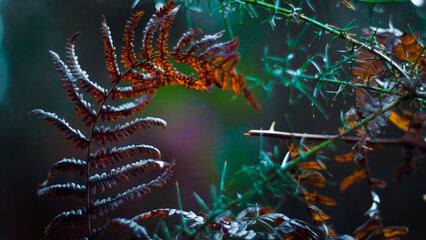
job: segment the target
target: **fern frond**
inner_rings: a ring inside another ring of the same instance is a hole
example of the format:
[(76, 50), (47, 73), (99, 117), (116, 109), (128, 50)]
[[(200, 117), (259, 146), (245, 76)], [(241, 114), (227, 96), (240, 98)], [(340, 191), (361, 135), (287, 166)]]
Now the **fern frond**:
[(154, 94), (147, 94), (149, 95), (144, 95), (139, 98), (138, 98), (131, 102), (125, 103), (117, 107), (109, 105), (106, 105), (102, 106), (102, 110), (100, 112), (100, 119), (103, 121), (115, 121), (120, 118), (126, 118), (131, 117), (135, 114), (137, 113), (141, 113), (144, 108), (151, 102), (154, 96)]
[[(194, 40), (189, 37), (179, 43), (177, 47), (178, 50), (174, 53), (169, 55), (172, 57), (178, 62), (186, 64), (196, 70), (199, 77), (199, 81), (203, 84), (206, 89), (210, 89), (215, 84), (223, 90), (228, 89), (228, 81), (234, 94), (239, 94), (243, 93), (247, 101), (255, 110), (260, 111), (260, 107), (255, 100), (253, 96), (246, 86), (242, 76), (236, 73), (235, 66), (239, 59), (239, 54), (235, 52), (238, 46), (238, 39), (236, 38), (231, 41), (214, 45), (206, 50), (198, 56), (195, 55), (196, 52), (207, 45), (208, 43), (217, 41), (223, 34), (220, 32), (212, 36), (208, 36), (197, 42), (193, 43), (188, 49), (186, 54), (182, 54), (182, 47), (186, 44), (188, 44)], [(196, 32), (191, 32), (194, 37)]]
[(109, 27), (106, 23), (105, 17), (103, 16), (102, 15), (101, 24), (101, 34), (104, 47), (104, 55), (106, 62), (107, 69), (110, 74), (109, 73), (109, 78), (113, 79), (112, 80), (112, 83), (116, 83), (119, 80), (120, 76), (120, 72), (119, 70), (115, 52), (115, 47), (113, 46), (113, 42), (111, 36), (110, 28)]
[(199, 57), (206, 60), (218, 53), (222, 52), (226, 54), (230, 53), (235, 52), (239, 45), (239, 43), (238, 38), (236, 38), (230, 41), (216, 44), (208, 48), (203, 52), (201, 53)]
[[(132, 69), (129, 71), (125, 73), (127, 74), (123, 74), (123, 81), (126, 82), (131, 83), (134, 85), (140, 85), (140, 84), (148, 86), (149, 85), (153, 85), (153, 87), (158, 88), (160, 87), (161, 80), (160, 76), (156, 75), (151, 75), (151, 74), (138, 71)], [(147, 63), (145, 61), (143, 62), (139, 62), (138, 65), (140, 68), (140, 65)]]
[(80, 200), (84, 199), (86, 192), (86, 188), (84, 185), (80, 185), (72, 182), (68, 182), (64, 184), (56, 184), (51, 186), (38, 188), (37, 192), (38, 196), (47, 195), (55, 195), (55, 196), (64, 198), (71, 197), (74, 199)]
[(178, 82), (177, 83), (185, 87), (194, 89), (201, 92), (201, 91), (206, 90), (210, 90), (210, 86), (206, 86), (205, 84), (200, 81), (198, 81), (195, 77), (186, 75), (175, 70), (174, 73), (174, 80)]
[(151, 239), (148, 234), (145, 228), (139, 225), (135, 222), (128, 219), (122, 218), (115, 218), (117, 219), (112, 219), (109, 224), (112, 226), (116, 226), (125, 227), (131, 230), (132, 232), (132, 239), (149, 240)]
[(122, 48), (121, 54), (122, 60), (121, 62), (124, 63), (124, 67), (128, 68), (132, 68), (133, 67), (137, 64), (136, 55), (134, 51), (134, 30), (136, 27), (141, 18), (144, 13), (143, 10), (132, 15), (131, 19), (127, 21), (124, 32), (123, 37), (123, 42), (126, 44)]
[(192, 30), (194, 29), (190, 29), (185, 33), (184, 33), (182, 37), (179, 40), (177, 44), (174, 49), (175, 52), (177, 53), (181, 53), (183, 48), (186, 46), (187, 46), (196, 39), (200, 37), (203, 33), (204, 32), (200, 29)]
[(178, 209), (167, 208), (163, 208), (161, 209), (157, 209), (146, 212), (138, 215), (132, 218), (132, 221), (138, 222), (138, 221), (150, 218), (162, 217), (163, 218), (170, 216), (181, 216), (188, 220), (191, 220), (195, 222), (199, 222), (200, 225), (203, 224), (205, 219), (201, 216), (198, 215), (191, 211), (185, 211)]
[(168, 38), (171, 27), (177, 13), (179, 9), (179, 5), (178, 7), (173, 8), (164, 18), (160, 27), (159, 35), (157, 43), (157, 50), (158, 48), (157, 54), (162, 55), (164, 55), (163, 56), (169, 52), (168, 49)]
[[(146, 61), (142, 62), (138, 65), (143, 73), (144, 72), (154, 76), (156, 75), (164, 80), (164, 78), (167, 78), (166, 73), (167, 72), (160, 67), (152, 63), (152, 62), (151, 62)], [(164, 85), (163, 81), (161, 82), (159, 82), (159, 86), (160, 86)]]
[(68, 65), (70, 72), (74, 79), (78, 80), (82, 84), (82, 88), (93, 95), (96, 99), (96, 102), (101, 102), (105, 98), (107, 94), (107, 90), (99, 86), (95, 83), (89, 80), (89, 76), (86, 72), (82, 70), (78, 62), (78, 58), (75, 53), (75, 41), (79, 34), (80, 33), (76, 33), (68, 40), (65, 49), (66, 57), (66, 61)]
[(203, 37), (200, 41), (197, 41), (190, 46), (187, 50), (186, 53), (190, 55), (194, 55), (196, 52), (210, 44), (217, 42), (224, 34), (225, 32), (224, 30), (212, 35), (207, 35)]
[(174, 8), (168, 13), (168, 14), (161, 19), (161, 23), (159, 36), (157, 42), (157, 48), (156, 55), (159, 55), (153, 59), (153, 63), (158, 66), (161, 66), (167, 75), (174, 75), (175, 68), (173, 66), (167, 58), (168, 50), (168, 44), (167, 44), (169, 32), (177, 12), (179, 10), (179, 6)]
[[(96, 240), (100, 239), (101, 236), (104, 235), (106, 229), (107, 229), (111, 226), (125, 227), (130, 229), (132, 232), (132, 236), (128, 239), (132, 239), (151, 240), (145, 228), (139, 225), (135, 222), (131, 220), (123, 218), (116, 218), (109, 221), (105, 224), (99, 228), (97, 229), (92, 230), (92, 234), (90, 240)], [(85, 238), (82, 240), (89, 240), (89, 238)]]
[(42, 183), (37, 185), (37, 189), (38, 188), (46, 187), (49, 182), (57, 172), (79, 172), (80, 175), (83, 175), (86, 170), (86, 162), (78, 159), (72, 158), (65, 158), (53, 164), (53, 165), (50, 171), (46, 180)]
[(54, 51), (49, 51), (51, 55), (53, 62), (55, 66), (60, 75), (60, 79), (64, 85), (62, 87), (66, 90), (67, 94), (71, 101), (75, 104), (75, 108), (74, 108), (77, 112), (77, 116), (83, 116), (83, 122), (86, 122), (86, 125), (91, 125), (95, 120), (96, 116), (96, 112), (91, 104), (85, 101), (82, 95), (78, 93), (78, 88), (76, 85), (76, 80), (72, 76), (68, 68), (60, 59), (58, 55)]
[(97, 100), (94, 101), (98, 103), (103, 101), (107, 94), (107, 90), (93, 82), (88, 79), (79, 79), (82, 87), (85, 91), (89, 93)]
[(165, 17), (172, 11), (175, 4), (172, 0), (166, 4), (158, 11), (157, 11), (149, 21), (146, 26), (146, 27), (143, 32), (143, 36), (141, 52), (140, 57), (144, 59), (149, 59), (151, 58), (154, 51), (153, 46), (153, 36), (154, 34), (161, 25), (164, 20), (164, 16)]
[(90, 165), (95, 168), (105, 168), (105, 166), (113, 165), (114, 161), (119, 162), (124, 158), (128, 158), (137, 154), (145, 155), (154, 157), (161, 160), (161, 154), (159, 150), (153, 146), (141, 144), (142, 145), (129, 145), (129, 146), (110, 149), (111, 148), (102, 148), (98, 150), (93, 154), (90, 154), (89, 161)]
[(58, 226), (65, 224), (71, 224), (75, 226), (80, 226), (84, 224), (87, 219), (87, 214), (86, 209), (82, 208), (84, 209), (73, 210), (61, 213), (52, 219), (50, 223), (48, 224), (44, 230), (43, 234), (42, 239), (46, 239), (52, 229), (56, 228)]
[(157, 126), (165, 128), (168, 124), (163, 120), (159, 118), (147, 117), (142, 119), (138, 118), (123, 125), (118, 125), (113, 128), (101, 126), (101, 127), (96, 126), (92, 135), (92, 139), (101, 144), (102, 145), (106, 145), (106, 142), (112, 143), (117, 142), (121, 139), (123, 140), (127, 138), (129, 135), (134, 134), (144, 129), (149, 128), (153, 126)]
[(111, 100), (115, 100), (117, 98), (124, 99), (133, 98), (137, 98), (144, 95), (151, 95), (156, 93), (158, 87), (157, 84), (158, 77), (156, 75), (155, 78), (151, 78), (151, 82), (148, 81), (150, 80), (144, 79), (140, 81), (146, 82), (150, 82), (149, 83), (141, 84), (135, 84), (132, 86), (118, 87), (113, 90), (111, 94)]
[(115, 198), (109, 198), (100, 200), (96, 200), (93, 204), (93, 208), (91, 208), (90, 214), (92, 218), (96, 218), (97, 216), (101, 216), (105, 213), (109, 211), (113, 211), (120, 205), (126, 201), (130, 200), (136, 197), (141, 198), (142, 195), (150, 193), (152, 187), (162, 187), (170, 179), (173, 174), (174, 163), (173, 162), (160, 176), (146, 184), (142, 184), (117, 195)]
[(170, 165), (169, 163), (157, 160), (149, 159), (143, 160), (122, 166), (111, 170), (109, 174), (105, 173), (99, 174), (94, 175), (89, 178), (89, 188), (93, 195), (98, 190), (103, 193), (106, 189), (110, 189), (114, 186), (121, 182), (128, 181), (130, 175), (136, 176), (140, 174), (145, 173), (152, 169), (161, 169)]
[(56, 114), (48, 112), (46, 112), (40, 109), (36, 109), (29, 113), (34, 114), (40, 118), (53, 125), (57, 127), (67, 138), (67, 139), (76, 144), (76, 147), (82, 149), (80, 150), (84, 150), (89, 144), (89, 142), (87, 138), (82, 134), (80, 130), (72, 128), (64, 119), (60, 119)]
[[(60, 129), (66, 137), (82, 149), (87, 149), (88, 158), (84, 161), (72, 158), (65, 158), (53, 165), (45, 181), (37, 186), (39, 195), (55, 195), (61, 197), (73, 197), (80, 200), (86, 198), (85, 208), (74, 211), (64, 212), (56, 216), (46, 228), (43, 237), (44, 239), (54, 227), (67, 223), (81, 225), (87, 221), (87, 239), (98, 239), (108, 226), (123, 226), (132, 229), (135, 238), (150, 239), (144, 228), (140, 226), (132, 219), (114, 219), (94, 231), (91, 219), (102, 215), (106, 212), (112, 211), (124, 202), (151, 192), (151, 188), (163, 186), (172, 176), (174, 164), (161, 161), (161, 152), (151, 145), (131, 145), (123, 147), (104, 147), (93, 152), (94, 142), (104, 146), (108, 143), (112, 144), (144, 129), (154, 126), (166, 127), (166, 122), (158, 118), (140, 118), (112, 127), (100, 126), (99, 121), (108, 122), (123, 118), (129, 118), (142, 111), (152, 100), (158, 89), (164, 86), (180, 85), (200, 91), (209, 90), (215, 85), (225, 90), (230, 87), (234, 93), (244, 93), (247, 100), (255, 102), (245, 85), (241, 75), (237, 74), (235, 68), (239, 55), (235, 51), (238, 46), (238, 39), (208, 48), (208, 45), (215, 44), (223, 35), (223, 31), (197, 40), (203, 34), (200, 29), (190, 30), (180, 39), (173, 52), (169, 51), (168, 39), (172, 24), (179, 9), (172, 0), (158, 9), (144, 28), (140, 57), (143, 59), (138, 60), (134, 49), (135, 29), (144, 12), (135, 13), (126, 24), (123, 37), (124, 45), (121, 49), (121, 61), (126, 69), (120, 72), (110, 30), (103, 16), (101, 22), (101, 32), (107, 69), (114, 86), (107, 90), (90, 79), (88, 75), (80, 66), (75, 51), (75, 42), (79, 33), (73, 35), (66, 43), (65, 52), (65, 64), (55, 52), (50, 52), (54, 65), (59, 73), (61, 82), (77, 113), (87, 126), (91, 126), (90, 139), (86, 138), (80, 130), (72, 128), (66, 121), (51, 113), (36, 109), (32, 113)], [(118, 183), (129, 180), (130, 176), (136, 176), (152, 169), (162, 169), (163, 173), (155, 179), (136, 186), (111, 198), (94, 200), (93, 194), (110, 189)], [(47, 185), (57, 172), (69, 172), (86, 174), (84, 186), (70, 182), (63, 184)], [(149, 215), (180, 214), (197, 224), (204, 223), (204, 218), (190, 212), (170, 210), (158, 211)], [(93, 175), (91, 169), (103, 168), (137, 155), (141, 155), (140, 160), (115, 168), (108, 172)], [(176, 70), (172, 63), (184, 63), (194, 69), (198, 75), (187, 75)], [(84, 100), (83, 95), (79, 87), (94, 97), (96, 103), (90, 103)], [(119, 98), (127, 101), (118, 105), (106, 105), (108, 99), (114, 100)], [(120, 81), (128, 84), (119, 87)], [(154, 40), (154, 35), (158, 31), (158, 37)], [(205, 47), (207, 50), (200, 54)]]

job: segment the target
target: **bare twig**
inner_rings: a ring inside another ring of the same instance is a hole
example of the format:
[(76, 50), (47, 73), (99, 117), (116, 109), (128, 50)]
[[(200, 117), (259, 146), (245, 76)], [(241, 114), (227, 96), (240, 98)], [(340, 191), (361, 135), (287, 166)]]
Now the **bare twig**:
[[(269, 130), (250, 130), (244, 135), (253, 136), (259, 136), (272, 137), (286, 139), (291, 138), (311, 140), (325, 140), (336, 139), (339, 135), (324, 135), (318, 134), (296, 133), (278, 131), (274, 130), (273, 125), (274, 127), (275, 122), (273, 122)], [(402, 144), (402, 141), (399, 139), (391, 139), (376, 138), (372, 139), (365, 139), (366, 143), (379, 144)], [(338, 139), (345, 142), (358, 142), (363, 138), (347, 136), (343, 136)]]

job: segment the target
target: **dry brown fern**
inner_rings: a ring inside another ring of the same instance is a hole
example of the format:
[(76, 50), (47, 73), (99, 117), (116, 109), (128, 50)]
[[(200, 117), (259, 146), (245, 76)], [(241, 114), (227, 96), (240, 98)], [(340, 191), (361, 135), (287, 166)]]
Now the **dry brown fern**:
[[(108, 90), (91, 81), (78, 63), (74, 44), (78, 34), (73, 35), (68, 41), (65, 48), (66, 55), (65, 64), (55, 52), (50, 52), (64, 88), (78, 115), (90, 130), (87, 138), (82, 131), (73, 127), (55, 114), (36, 109), (31, 112), (59, 129), (80, 151), (87, 151), (86, 161), (73, 158), (66, 158), (54, 163), (48, 175), (47, 180), (38, 185), (38, 195), (54, 195), (65, 198), (72, 197), (79, 200), (84, 200), (85, 205), (76, 210), (65, 211), (54, 217), (45, 229), (42, 238), (47, 238), (50, 232), (58, 226), (63, 224), (86, 225), (88, 230), (87, 239), (98, 239), (109, 225), (130, 227), (136, 237), (144, 239), (150, 238), (144, 228), (131, 220), (120, 218), (110, 220), (96, 230), (91, 220), (101, 216), (106, 212), (113, 211), (122, 203), (150, 192), (152, 187), (161, 187), (172, 177), (174, 163), (162, 162), (160, 151), (152, 146), (143, 144), (109, 148), (106, 144), (114, 144), (146, 128), (154, 126), (166, 127), (166, 123), (163, 119), (148, 117), (135, 119), (124, 124), (119, 124), (114, 127), (102, 126), (99, 122), (109, 122), (133, 117), (137, 113), (141, 113), (152, 100), (159, 88), (168, 85), (180, 85), (200, 91), (209, 90), (215, 85), (224, 90), (229, 86), (236, 95), (242, 93), (255, 110), (261, 110), (245, 85), (241, 75), (237, 74), (234, 67), (240, 56), (235, 52), (239, 44), (237, 39), (222, 43), (216, 43), (223, 34), (222, 32), (199, 39), (202, 34), (200, 29), (190, 30), (183, 35), (173, 51), (169, 51), (167, 39), (178, 8), (172, 0), (157, 10), (147, 24), (143, 33), (141, 52), (138, 60), (134, 47), (134, 30), (144, 12), (135, 13), (126, 24), (123, 37), (124, 45), (121, 51), (121, 57), (126, 71), (120, 70), (109, 28), (104, 17), (101, 22), (101, 32), (107, 69), (113, 85)], [(129, 176), (136, 176), (152, 169), (164, 169), (163, 173), (152, 181), (141, 184), (113, 197), (95, 200), (95, 194), (113, 188), (118, 183), (129, 180)], [(56, 173), (70, 172), (85, 175), (85, 182), (81, 184), (72, 182), (51, 185), (50, 182)], [(169, 59), (191, 66), (197, 72), (198, 78), (178, 72)], [(110, 168), (123, 160), (139, 155), (142, 159), (119, 166), (107, 172), (92, 174), (99, 169)], [(105, 100), (125, 99), (129, 101), (118, 106), (107, 105)], [(95, 98), (95, 104), (85, 100), (79, 88), (80, 87)], [(154, 48), (154, 32), (158, 32), (158, 37)], [(128, 85), (119, 86), (123, 82)], [(95, 150), (96, 145), (101, 147)]]

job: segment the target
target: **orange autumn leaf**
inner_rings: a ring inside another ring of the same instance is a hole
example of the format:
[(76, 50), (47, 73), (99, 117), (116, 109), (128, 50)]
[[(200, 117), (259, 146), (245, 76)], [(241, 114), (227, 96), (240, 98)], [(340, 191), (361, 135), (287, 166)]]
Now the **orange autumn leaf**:
[(313, 161), (309, 161), (311, 162), (304, 162), (299, 164), (298, 166), (300, 169), (307, 170), (325, 170), (326, 168), (326, 166), (321, 162)]
[(363, 170), (353, 172), (352, 174), (343, 179), (341, 183), (340, 184), (340, 188), (341, 192), (345, 191), (347, 188), (355, 183), (359, 182), (367, 177), (367, 172), (365, 169), (361, 169)]
[(379, 220), (375, 218), (371, 218), (368, 220), (354, 231), (353, 236), (353, 237), (357, 239), (361, 239), (365, 237), (367, 235), (379, 228), (381, 225)]
[(382, 229), (378, 229), (373, 232), (372, 236), (379, 236), (383, 234), (384, 237), (388, 240), (392, 240), (392, 239), (396, 240), (401, 239), (398, 237), (404, 235), (408, 234), (408, 229), (407, 227), (399, 226), (395, 226), (391, 227), (386, 227)]
[(289, 150), (290, 154), (290, 155), (292, 159), (294, 159), (300, 156), (300, 152), (305, 153), (315, 146), (310, 145), (306, 145), (300, 146), (296, 148), (293, 143), (289, 146), (288, 152)]
[(310, 193), (309, 193), (305, 191), (303, 193), (305, 200), (310, 202), (313, 204), (317, 203), (316, 202), (329, 206), (333, 206), (337, 205), (337, 202), (334, 200), (330, 198), (323, 195), (316, 193), (318, 192)]
[(335, 159), (337, 162), (349, 162), (353, 160), (354, 158), (354, 154), (353, 152), (349, 152), (349, 153), (342, 155), (336, 156)]
[(272, 213), (275, 209), (275, 208), (269, 206), (265, 206), (265, 207), (260, 208), (258, 213), (260, 217), (261, 216), (262, 216), (266, 214)]
[(391, 114), (388, 118), (394, 125), (401, 129), (405, 131), (407, 131), (409, 126), (410, 120), (408, 117), (399, 115), (399, 114), (393, 111), (389, 111), (390, 115)]
[[(393, 51), (396, 56), (400, 59), (406, 61), (414, 62), (419, 58), (420, 54), (424, 54), (423, 48), (418, 42), (416, 39), (418, 38), (418, 34), (413, 35), (407, 32), (406, 32), (401, 36), (398, 38), (402, 41), (393, 47)], [(424, 57), (419, 63), (424, 65), (425, 59), (424, 61)]]
[(329, 216), (323, 212), (318, 208), (314, 206), (310, 205), (306, 205), (307, 208), (309, 213), (311, 216), (314, 222), (322, 223), (325, 224), (325, 221), (331, 218)]
[(348, 8), (354, 11), (356, 11), (355, 7), (350, 1), (346, 0), (343, 0), (341, 1), (343, 5), (344, 5)]
[(395, 226), (393, 227), (387, 227), (383, 229), (383, 233), (386, 238), (396, 237), (397, 236), (404, 235), (408, 234), (408, 228), (406, 227), (399, 226), (395, 227)]
[(304, 171), (300, 176), (300, 180), (303, 184), (307, 184), (318, 187), (324, 187), (325, 185), (325, 178), (320, 172), (313, 170), (307, 170), (309, 171)]

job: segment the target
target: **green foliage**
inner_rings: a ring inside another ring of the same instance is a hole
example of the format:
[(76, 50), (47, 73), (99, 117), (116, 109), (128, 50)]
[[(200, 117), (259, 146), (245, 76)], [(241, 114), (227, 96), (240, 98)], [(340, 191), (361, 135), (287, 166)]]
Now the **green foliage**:
[[(367, 158), (368, 152), (380, 150), (379, 145), (400, 145), (403, 150), (403, 161), (395, 176), (395, 181), (400, 181), (402, 177), (413, 173), (418, 162), (426, 149), (423, 132), (425, 93), (425, 48), (421, 39), (410, 31), (402, 32), (391, 25), (386, 29), (377, 26), (361, 29), (361, 36), (357, 37), (360, 31), (354, 20), (341, 27), (318, 21), (304, 12), (315, 13), (321, 11), (317, 4), (307, 1), (287, 1), (231, 0), (227, 1), (208, 1), (208, 9), (203, 11), (220, 13), (230, 36), (235, 35), (229, 19), (236, 16), (241, 24), (245, 21), (244, 15), (254, 18), (267, 15), (261, 22), (270, 24), (273, 29), (277, 27), (278, 21), (285, 23), (288, 37), (283, 41), (287, 50), (284, 56), (275, 56), (269, 52), (268, 43), (264, 43), (263, 70), (258, 76), (248, 77), (253, 89), (257, 87), (263, 89), (270, 95), (279, 84), (290, 89), (289, 100), (293, 104), (305, 98), (311, 102), (313, 118), (317, 111), (326, 118), (330, 118), (325, 106), (332, 106), (341, 98), (353, 106), (345, 114), (342, 110), (339, 118), (342, 124), (337, 135), (302, 134), (276, 131), (273, 124), (269, 130), (250, 130), (247, 135), (260, 137), (260, 142), (264, 138), (274, 137), (293, 140), (283, 157), (276, 150), (272, 153), (260, 149), (258, 164), (243, 167), (234, 175), (236, 180), (246, 175), (251, 187), (240, 193), (230, 190), (233, 180), (229, 179), (228, 184), (223, 183), (223, 174), (218, 193), (212, 186), (210, 205), (194, 193), (202, 209), (201, 219), (189, 227), (181, 228), (180, 236), (204, 239), (234, 238), (253, 239), (261, 235), (276, 239), (294, 238), (301, 239), (319, 239), (321, 235), (328, 239), (354, 239), (347, 235), (340, 235), (331, 227), (332, 219), (322, 211), (318, 205), (334, 206), (338, 203), (331, 198), (318, 193), (316, 189), (328, 187), (331, 183), (326, 179), (334, 174), (326, 167), (331, 160), (327, 152), (334, 152), (343, 143), (353, 143), (352, 151), (347, 154), (335, 157), (337, 162), (354, 162), (360, 168), (342, 180), (339, 186), (342, 192), (352, 185), (364, 180), (368, 181), (368, 190), (371, 194), (371, 207), (367, 212), (367, 222), (354, 231), (353, 236), (357, 239), (369, 239), (373, 237), (388, 239), (408, 234), (406, 227), (384, 227), (380, 210), (380, 199), (375, 189), (387, 187), (385, 182), (372, 177)], [(287, 198), (293, 198), (304, 204), (311, 218), (311, 225), (300, 222), (298, 236), (284, 230), (291, 219), (278, 220), (268, 215), (270, 210), (277, 215)], [(378, 138), (387, 124), (388, 119), (406, 132), (396, 139)], [(343, 6), (359, 12), (359, 4), (408, 3), (408, 1), (340, 1)], [(198, 1), (183, 1), (183, 6), (190, 11), (199, 12), (203, 5)], [(254, 208), (258, 210), (254, 221), (242, 223), (241, 217)], [(312, 53), (311, 47), (315, 42), (327, 40), (322, 52)], [(294, 23), (306, 25), (295, 37), (291, 33), (288, 27)], [(337, 59), (329, 57), (329, 52), (334, 52), (339, 41), (344, 43), (344, 48), (337, 50), (341, 56)], [(310, 32), (314, 33), (308, 46), (301, 42)], [(277, 226), (261, 220), (266, 216), (271, 218)], [(307, 56), (300, 62), (299, 55)], [(257, 224), (264, 226), (259, 229)]]

